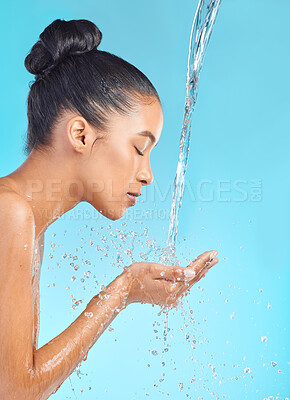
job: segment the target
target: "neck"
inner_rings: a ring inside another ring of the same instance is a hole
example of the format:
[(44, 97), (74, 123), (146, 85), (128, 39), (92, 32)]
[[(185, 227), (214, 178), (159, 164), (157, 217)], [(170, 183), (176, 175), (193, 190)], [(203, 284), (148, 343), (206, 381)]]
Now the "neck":
[(81, 191), (79, 190), (81, 181), (76, 179), (74, 163), (62, 154), (51, 154), (33, 150), (23, 164), (15, 171), (0, 180), (10, 186), (13, 190), (26, 199), (30, 203), (35, 219), (35, 234), (36, 240), (44, 233), (48, 226), (66, 212), (70, 210), (83, 200)]

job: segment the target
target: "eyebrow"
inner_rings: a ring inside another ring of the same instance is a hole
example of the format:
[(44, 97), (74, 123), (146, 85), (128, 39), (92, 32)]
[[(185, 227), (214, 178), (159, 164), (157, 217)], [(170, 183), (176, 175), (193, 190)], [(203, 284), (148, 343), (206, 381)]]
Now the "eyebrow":
[(153, 147), (157, 146), (158, 142), (156, 144), (156, 139), (154, 135), (149, 131), (145, 130), (145, 131), (138, 132), (137, 134), (143, 136), (149, 137), (153, 145), (154, 144), (156, 145)]

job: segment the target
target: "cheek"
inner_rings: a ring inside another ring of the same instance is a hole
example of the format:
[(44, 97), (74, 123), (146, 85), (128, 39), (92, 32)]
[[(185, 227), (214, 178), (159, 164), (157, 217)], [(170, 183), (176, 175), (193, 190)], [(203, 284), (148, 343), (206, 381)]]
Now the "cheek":
[(123, 195), (128, 189), (130, 183), (134, 182), (138, 160), (134, 155), (133, 150), (135, 150), (127, 146), (116, 143), (109, 146), (104, 146), (97, 151), (94, 156), (94, 165), (90, 167), (91, 181), (96, 180), (101, 181), (103, 188), (102, 194), (106, 197), (110, 197), (112, 196), (117, 199), (117, 196)]
[(105, 152), (102, 158), (104, 167), (104, 174), (109, 177), (115, 182), (119, 182), (123, 184), (127, 184), (128, 179), (130, 179), (134, 174), (136, 167), (136, 158), (133, 154), (132, 149), (128, 148), (128, 146), (124, 146), (124, 148), (115, 145), (110, 148), (110, 151)]

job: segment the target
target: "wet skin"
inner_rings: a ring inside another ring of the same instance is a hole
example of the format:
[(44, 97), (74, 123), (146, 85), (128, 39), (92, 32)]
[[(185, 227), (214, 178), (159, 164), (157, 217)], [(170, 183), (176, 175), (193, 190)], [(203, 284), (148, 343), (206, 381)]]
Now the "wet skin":
[[(157, 263), (135, 263), (125, 268), (123, 272), (102, 291), (91, 299), (83, 313), (64, 331), (41, 348), (37, 347), (39, 327), (39, 280), (44, 244), (44, 233), (48, 226), (63, 214), (83, 201), (88, 202), (111, 221), (121, 218), (132, 204), (134, 198), (127, 193), (140, 194), (145, 186), (152, 182), (153, 176), (150, 164), (150, 153), (160, 137), (163, 124), (162, 108), (157, 101), (149, 103), (139, 103), (135, 112), (125, 116), (112, 114), (107, 132), (96, 131), (81, 115), (65, 112), (52, 130), (52, 147), (44, 151), (34, 149), (22, 165), (12, 173), (0, 179), (0, 313), (0, 341), (1, 345), (0, 360), (0, 398), (7, 400), (30, 400), (47, 399), (73, 371), (99, 337), (120, 311), (135, 302), (156, 304), (171, 307), (175, 306), (190, 289), (218, 260), (214, 251), (205, 252), (185, 268), (161, 265)], [(145, 135), (144, 131), (151, 132), (151, 138)], [(85, 313), (94, 314), (90, 319)]]

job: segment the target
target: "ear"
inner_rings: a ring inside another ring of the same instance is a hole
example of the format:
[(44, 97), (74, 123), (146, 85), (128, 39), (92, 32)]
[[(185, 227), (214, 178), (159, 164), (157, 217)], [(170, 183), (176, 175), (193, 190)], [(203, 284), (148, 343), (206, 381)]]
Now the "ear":
[(83, 152), (90, 148), (93, 140), (93, 133), (92, 129), (86, 120), (86, 119), (81, 116), (77, 116), (70, 119), (67, 125), (67, 133), (69, 142), (72, 146), (75, 151), (79, 152)]

